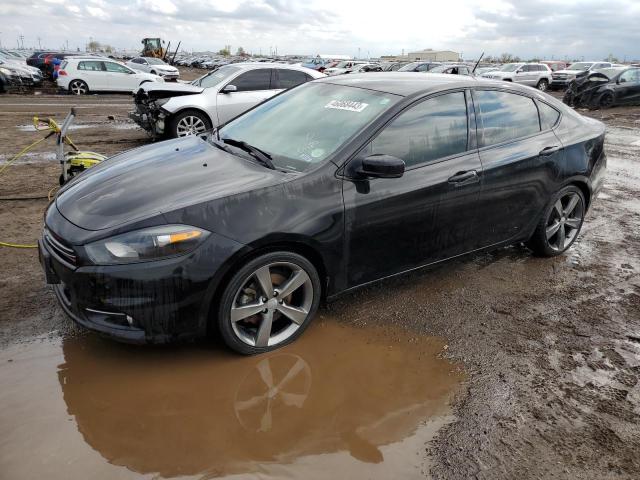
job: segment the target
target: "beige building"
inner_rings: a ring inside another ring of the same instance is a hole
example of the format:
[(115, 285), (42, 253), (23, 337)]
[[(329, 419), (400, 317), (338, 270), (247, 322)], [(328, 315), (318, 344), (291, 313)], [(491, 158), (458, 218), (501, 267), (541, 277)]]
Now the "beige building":
[(413, 52), (410, 52), (405, 55), (389, 56), (383, 56), (380, 58), (384, 60), (407, 61), (427, 61), (450, 62), (457, 62), (460, 60), (460, 56), (458, 52), (442, 50), (425, 49)]

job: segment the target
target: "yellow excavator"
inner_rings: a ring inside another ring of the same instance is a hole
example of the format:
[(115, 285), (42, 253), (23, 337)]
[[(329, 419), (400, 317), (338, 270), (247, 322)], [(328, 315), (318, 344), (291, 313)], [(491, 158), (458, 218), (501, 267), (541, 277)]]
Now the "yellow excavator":
[(166, 50), (161, 45), (165, 42), (158, 38), (144, 38), (141, 43), (143, 44), (142, 56), (147, 57), (164, 58), (166, 54)]

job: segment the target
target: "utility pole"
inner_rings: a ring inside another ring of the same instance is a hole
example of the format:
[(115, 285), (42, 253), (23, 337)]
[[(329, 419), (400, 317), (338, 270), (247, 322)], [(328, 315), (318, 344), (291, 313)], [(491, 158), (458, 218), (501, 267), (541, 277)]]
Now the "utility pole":
[(41, 37), (37, 37), (39, 48), (41, 50), (42, 50), (41, 41)]
[[(1, 37), (0, 40), (0, 49), (2, 46)], [(0, 36), (2, 34), (1, 30), (0, 32)]]
[(21, 48), (24, 49), (24, 35), (20, 34), (18, 38), (19, 38), (19, 45), (21, 45)]

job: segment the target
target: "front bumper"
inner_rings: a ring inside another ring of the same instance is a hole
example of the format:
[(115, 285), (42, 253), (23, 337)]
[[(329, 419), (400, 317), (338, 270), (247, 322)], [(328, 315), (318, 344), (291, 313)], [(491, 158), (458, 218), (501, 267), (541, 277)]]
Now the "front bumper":
[(144, 102), (136, 98), (135, 103), (135, 110), (128, 113), (129, 118), (150, 134), (154, 140), (155, 139), (163, 136), (166, 130), (168, 120), (168, 116), (162, 109), (157, 107), (151, 102)]
[(212, 233), (205, 243), (189, 254), (157, 261), (115, 266), (74, 266), (56, 249), (48, 238), (53, 233), (49, 230), (38, 243), (40, 261), (44, 271), (47, 283), (52, 284), (58, 301), (65, 313), (76, 323), (88, 329), (126, 343), (163, 343), (202, 336), (206, 333), (211, 302), (217, 281), (216, 274), (225, 260), (240, 249), (242, 245)]
[(552, 80), (550, 84), (550, 87), (555, 88), (566, 88), (569, 84), (573, 78), (566, 78), (562, 79), (554, 78), (552, 76)]

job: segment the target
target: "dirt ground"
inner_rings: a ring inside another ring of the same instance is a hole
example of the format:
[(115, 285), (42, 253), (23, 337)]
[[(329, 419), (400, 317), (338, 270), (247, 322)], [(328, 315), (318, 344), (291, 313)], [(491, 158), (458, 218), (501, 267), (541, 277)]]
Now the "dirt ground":
[[(589, 212), (580, 238), (565, 255), (552, 259), (535, 259), (523, 245), (471, 256), (357, 291), (321, 309), (319, 323), (333, 322), (355, 331), (376, 327), (392, 336), (401, 334), (419, 341), (424, 335), (438, 337), (446, 344), (439, 355), (462, 367), (467, 377), (452, 403), (453, 418), (420, 451), (429, 464), (421, 474), (438, 479), (640, 479), (640, 108), (616, 108), (601, 112), (584, 112), (607, 123), (608, 176), (604, 190)], [(71, 134), (81, 148), (111, 154), (148, 143), (148, 137), (125, 117), (132, 100), (125, 95), (94, 95), (83, 98), (51, 95), (5, 95), (0, 97), (0, 169), (12, 155), (42, 135), (29, 129), (32, 115), (62, 119), (72, 105), (78, 107), (78, 129)], [(44, 281), (35, 250), (0, 248), (0, 349), (10, 349), (34, 339), (67, 342), (84, 335), (64, 317)], [(38, 146), (32, 155), (5, 170), (0, 179), (0, 241), (33, 244), (40, 234), (48, 193), (56, 186), (60, 169), (51, 156), (54, 146), (52, 140)], [(425, 370), (423, 382), (431, 382), (430, 369)], [(27, 196), (42, 197), (34, 200), (8, 200)]]

